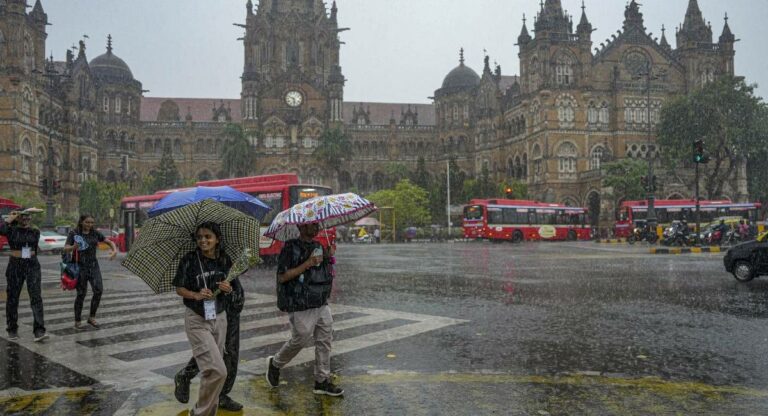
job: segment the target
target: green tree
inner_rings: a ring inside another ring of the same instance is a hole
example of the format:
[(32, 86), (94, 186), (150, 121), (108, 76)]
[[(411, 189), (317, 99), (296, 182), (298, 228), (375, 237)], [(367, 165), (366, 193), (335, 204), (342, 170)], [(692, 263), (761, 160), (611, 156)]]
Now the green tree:
[(698, 139), (704, 140), (707, 154), (710, 158), (710, 163), (700, 166), (703, 183), (703, 190), (708, 199), (719, 198), (722, 194), (724, 185), (732, 176), (741, 162), (748, 160), (750, 155), (756, 154), (762, 148), (766, 133), (761, 118), (764, 114), (763, 105), (754, 94), (754, 86), (746, 84), (743, 78), (729, 77), (722, 77), (689, 95), (681, 96), (667, 103), (662, 109), (657, 141), (663, 150), (662, 154), (666, 165), (674, 170), (680, 167), (690, 168), (693, 157), (693, 143)]
[(158, 190), (175, 188), (180, 185), (180, 176), (172, 155), (170, 149), (164, 149), (161, 159), (154, 175), (150, 175), (153, 179), (151, 185), (152, 191), (148, 193), (152, 193)]
[(747, 173), (749, 192), (750, 196), (754, 199), (763, 202), (763, 210), (765, 211), (768, 206), (768, 171), (765, 167), (768, 156), (768, 125), (768, 106), (762, 105), (759, 121), (760, 125), (758, 128), (763, 137), (761, 141), (766, 144), (760, 146), (756, 146), (747, 158)]
[(237, 124), (228, 124), (225, 128), (222, 134), (224, 141), (222, 152), (222, 156), (223, 170), (228, 177), (243, 177), (248, 176), (254, 172), (255, 166), (255, 153), (253, 148), (250, 144), (242, 127)]
[(422, 226), (430, 224), (431, 220), (429, 205), (430, 203), (427, 191), (414, 184), (408, 179), (403, 179), (392, 189), (387, 189), (376, 192), (366, 197), (379, 206), (389, 206), (393, 207), (396, 220), (399, 228), (411, 226)]
[(627, 158), (605, 164), (604, 167), (605, 172), (604, 183), (605, 186), (613, 188), (612, 196), (617, 200), (637, 200), (645, 198), (646, 191), (642, 185), (641, 178), (648, 175), (648, 166), (646, 162), (640, 160)]
[(408, 178), (412, 176), (412, 174), (409, 170), (405, 164), (397, 162), (391, 162), (385, 165), (384, 170), (387, 180), (387, 186), (393, 187), (401, 181)]
[(38, 208), (45, 209), (45, 201), (42, 195), (35, 189), (30, 189), (22, 192), (18, 192), (7, 195), (7, 198), (10, 199), (23, 208), (27, 208), (34, 207)]
[(431, 182), (431, 177), (426, 167), (425, 157), (421, 156), (418, 159), (416, 169), (412, 173), (412, 182), (423, 189), (430, 189)]
[(319, 143), (313, 153), (313, 157), (325, 168), (333, 171), (338, 177), (343, 161), (353, 155), (351, 140), (347, 134), (338, 128), (324, 130), (319, 139)]
[[(79, 198), (79, 213), (93, 215), (99, 224), (107, 224), (112, 222), (119, 214), (121, 199), (131, 193), (128, 184), (120, 182), (114, 183), (104, 182), (93, 180), (82, 182), (80, 189)], [(110, 209), (114, 215), (110, 218)]]
[[(497, 196), (504, 198), (523, 200), (528, 199), (528, 186), (527, 184), (513, 178), (507, 178), (498, 185), (497, 192)], [(507, 195), (507, 189), (511, 189), (512, 191), (510, 195)]]

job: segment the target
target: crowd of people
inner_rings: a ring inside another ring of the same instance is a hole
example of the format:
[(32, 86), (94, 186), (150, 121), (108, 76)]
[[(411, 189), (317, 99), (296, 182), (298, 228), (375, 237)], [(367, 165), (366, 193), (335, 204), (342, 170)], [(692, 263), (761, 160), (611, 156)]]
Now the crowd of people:
[[(196, 403), (188, 414), (198, 416), (214, 416), (218, 410), (239, 411), (243, 406), (230, 397), (237, 374), (240, 344), (240, 314), (245, 304), (245, 294), (239, 279), (226, 279), (233, 263), (225, 250), (220, 227), (217, 223), (207, 222), (197, 226), (193, 237), (197, 248), (181, 258), (173, 284), (185, 307), (184, 327), (192, 352), (192, 358), (174, 377), (174, 395), (179, 402), (189, 402), (191, 380), (200, 374), (200, 386)], [(299, 225), (300, 237), (286, 242), (279, 257), (276, 284), (279, 310), (288, 313), (292, 336), (275, 355), (267, 357), (265, 377), (270, 388), (279, 388), (280, 372), (313, 338), (316, 356), (313, 393), (340, 397), (344, 391), (331, 381), (330, 362), (333, 317), (328, 303), (334, 275), (333, 266), (334, 247), (324, 247), (315, 240), (319, 230), (318, 224)], [(40, 232), (32, 223), (31, 211), (12, 211), (5, 221), (0, 221), (0, 234), (8, 239), (10, 257), (6, 271), (7, 287), (6, 312), (8, 339), (18, 340), (18, 304), (22, 286), (26, 283), (32, 309), (34, 342), (46, 340), (41, 282), (41, 267), (37, 258)], [(64, 250), (79, 266), (74, 307), (74, 329), (83, 330), (87, 325), (96, 330), (100, 329), (96, 316), (104, 288), (96, 249), (102, 241), (110, 246), (109, 258), (114, 259), (117, 252), (115, 245), (94, 228), (95, 220), (92, 215), (81, 215), (76, 228), (68, 234)], [(89, 284), (92, 292), (88, 317), (84, 324), (81, 318)]]

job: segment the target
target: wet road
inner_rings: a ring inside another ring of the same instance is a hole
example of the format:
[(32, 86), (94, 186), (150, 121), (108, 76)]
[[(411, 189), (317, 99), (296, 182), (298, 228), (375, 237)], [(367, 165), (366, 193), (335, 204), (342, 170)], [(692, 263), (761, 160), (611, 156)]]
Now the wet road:
[[(244, 314), (241, 371), (232, 396), (247, 405), (242, 414), (402, 415), (709, 414), (768, 414), (768, 334), (766, 330), (768, 278), (742, 284), (723, 272), (722, 254), (650, 255), (645, 247), (575, 243), (513, 245), (474, 243), (340, 246), (333, 299), (335, 337), (332, 370), (347, 393), (343, 399), (318, 398), (311, 395), (311, 350), (282, 372), (283, 385), (276, 392), (265, 388), (263, 358), (274, 352), (287, 337), (285, 316), (274, 309), (274, 271), (261, 269), (249, 273), (243, 282), (249, 296)], [(56, 257), (44, 257), (46, 324), (52, 337), (43, 345), (32, 343), (28, 302), (21, 302), (21, 340), (0, 342), (0, 414), (177, 415), (189, 407), (174, 401), (171, 376), (190, 353), (179, 319), (182, 307), (175, 296), (147, 296), (147, 288), (113, 262), (102, 261), (106, 291), (99, 314), (103, 329), (78, 333), (71, 328), (73, 293), (56, 290)]]

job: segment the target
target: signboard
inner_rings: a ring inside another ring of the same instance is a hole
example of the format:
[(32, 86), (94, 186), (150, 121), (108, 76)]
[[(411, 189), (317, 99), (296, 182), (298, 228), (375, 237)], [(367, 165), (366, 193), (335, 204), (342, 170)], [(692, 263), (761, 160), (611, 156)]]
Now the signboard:
[(556, 235), (556, 230), (554, 226), (550, 225), (544, 225), (539, 228), (538, 232), (542, 239), (551, 239), (555, 237)]

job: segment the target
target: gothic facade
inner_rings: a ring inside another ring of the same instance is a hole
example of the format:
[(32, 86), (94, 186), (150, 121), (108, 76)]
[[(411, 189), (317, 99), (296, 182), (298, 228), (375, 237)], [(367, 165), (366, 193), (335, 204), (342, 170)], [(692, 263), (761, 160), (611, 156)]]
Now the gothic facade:
[[(501, 67), (492, 68), (487, 57), (480, 75), (465, 63), (463, 55), (435, 92), (433, 104), (344, 102), (344, 77), (340, 63), (341, 42), (335, 1), (328, 10), (323, 0), (263, 0), (256, 6), (247, 0), (243, 26), (244, 65), (240, 99), (203, 99), (143, 97), (141, 82), (134, 78), (129, 66), (116, 55), (109, 37), (106, 52), (89, 61), (83, 41), (60, 62), (44, 57), (47, 17), (39, 0), (28, 14), (24, 0), (0, 0), (0, 193), (13, 192), (39, 187), (50, 159), (62, 188), (58, 201), (66, 211), (76, 209), (79, 183), (92, 178), (136, 183), (157, 166), (164, 151), (172, 154), (183, 179), (205, 180), (223, 176), (221, 162), (222, 132), (228, 123), (241, 123), (257, 155), (256, 173), (296, 172), (304, 182), (330, 185), (339, 190), (354, 188), (364, 193), (388, 186), (392, 166), (413, 169), (422, 156), (435, 178), (443, 174), (447, 160), (455, 160), (466, 177), (486, 171), (495, 179), (515, 178), (528, 184), (533, 199), (599, 208), (603, 193), (600, 165), (617, 158), (655, 158), (658, 154), (651, 132), (658, 121), (660, 106), (675, 95), (687, 93), (722, 74), (734, 74), (734, 37), (726, 23), (717, 43), (695, 0), (690, 0), (683, 24), (676, 30), (677, 47), (669, 45), (663, 27), (660, 41), (647, 32), (638, 4), (633, 0), (626, 7), (623, 28), (593, 51), (592, 28), (584, 8), (577, 28), (558, 0), (543, 1), (530, 35), (525, 20), (518, 41), (521, 73), (517, 76), (502, 75)], [(353, 145), (342, 166), (331, 170), (311, 158), (324, 130), (335, 126), (345, 130)], [(689, 197), (691, 193), (680, 178), (665, 176), (660, 197)], [(746, 198), (745, 182), (736, 179), (724, 197)]]

